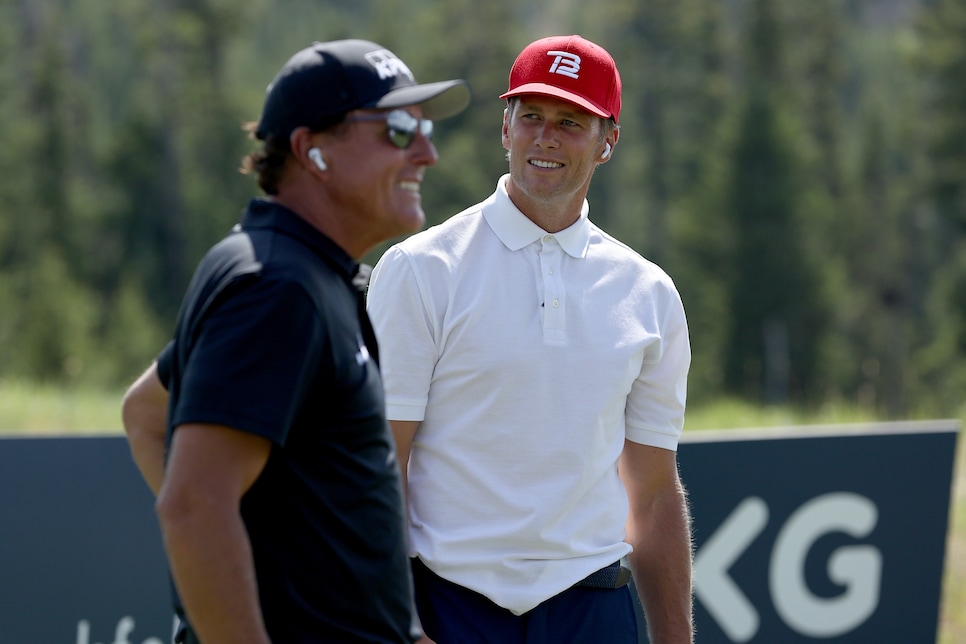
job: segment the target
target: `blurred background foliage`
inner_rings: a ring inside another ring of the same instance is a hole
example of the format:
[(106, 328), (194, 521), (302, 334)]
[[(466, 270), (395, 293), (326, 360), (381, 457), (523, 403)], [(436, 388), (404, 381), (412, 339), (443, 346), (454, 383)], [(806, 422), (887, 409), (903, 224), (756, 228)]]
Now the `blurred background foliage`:
[(258, 117), (265, 87), (288, 56), (312, 41), (361, 36), (395, 50), (423, 81), (465, 77), (475, 90), (470, 110), (438, 126), (439, 165), (428, 172), (422, 195), (430, 223), (436, 223), (488, 195), (506, 166), (499, 133), (509, 65), (523, 45), (545, 35), (579, 33), (605, 46), (619, 63), (624, 83), (621, 138), (612, 162), (600, 168), (590, 193), (591, 219), (669, 271), (678, 285), (688, 312), (694, 355), (689, 395), (697, 403), (723, 397), (812, 408), (845, 402), (885, 417), (960, 414), (966, 389), (966, 0), (659, 0), (539, 1), (400, 0), (157, 0), (7, 0), (0, 10), (0, 379), (118, 388), (135, 378), (170, 336), (183, 291), (201, 254), (231, 227), (256, 185), (236, 170), (250, 145), (240, 126)]

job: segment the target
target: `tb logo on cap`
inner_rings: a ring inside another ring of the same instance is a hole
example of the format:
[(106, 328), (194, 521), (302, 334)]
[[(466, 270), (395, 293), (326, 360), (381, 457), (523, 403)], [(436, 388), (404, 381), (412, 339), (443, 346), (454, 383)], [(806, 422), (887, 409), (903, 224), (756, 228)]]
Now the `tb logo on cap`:
[(414, 82), (414, 76), (406, 64), (392, 53), (388, 50), (385, 49), (371, 52), (365, 55), (366, 60), (377, 70), (380, 79), (384, 79), (394, 77), (400, 75), (404, 75)]
[(554, 73), (566, 76), (575, 79), (579, 78), (581, 58), (577, 55), (569, 52), (556, 50), (547, 52), (547, 56), (555, 56), (555, 59), (550, 68), (548, 73)]

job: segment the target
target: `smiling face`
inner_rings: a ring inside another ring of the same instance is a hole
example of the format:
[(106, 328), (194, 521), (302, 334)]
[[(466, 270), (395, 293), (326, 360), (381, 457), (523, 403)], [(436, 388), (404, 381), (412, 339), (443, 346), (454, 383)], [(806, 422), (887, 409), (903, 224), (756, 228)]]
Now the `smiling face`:
[(617, 131), (604, 132), (601, 118), (573, 104), (547, 96), (525, 95), (511, 103), (504, 115), (503, 145), (510, 153), (510, 180), (507, 184), (507, 191), (514, 204), (533, 221), (549, 232), (558, 232), (578, 219), (596, 165), (607, 160), (600, 158), (607, 144), (616, 145)]
[[(426, 167), (436, 164), (438, 157), (434, 144), (420, 132), (416, 133), (408, 147), (402, 149), (390, 141), (388, 125), (383, 111), (360, 110), (350, 114), (342, 131), (324, 142), (323, 149), (329, 168), (329, 190), (334, 202), (351, 218), (361, 234), (378, 243), (387, 239), (415, 231), (422, 227), (425, 217), (421, 203), (420, 189)], [(418, 119), (422, 116), (419, 106), (410, 106), (403, 110)]]

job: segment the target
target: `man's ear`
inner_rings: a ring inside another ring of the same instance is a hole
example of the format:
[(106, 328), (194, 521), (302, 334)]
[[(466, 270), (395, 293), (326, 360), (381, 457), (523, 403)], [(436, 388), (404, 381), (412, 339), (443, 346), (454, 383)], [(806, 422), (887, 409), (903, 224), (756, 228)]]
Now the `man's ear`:
[(317, 166), (309, 155), (309, 151), (315, 147), (312, 137), (312, 133), (307, 126), (302, 126), (294, 129), (290, 135), (290, 148), (293, 156), (298, 163), (304, 167), (309, 168), (314, 168)]
[(614, 150), (616, 146), (619, 135), (619, 130), (615, 128), (604, 140), (604, 146), (599, 156), (598, 163), (603, 163), (612, 158)]

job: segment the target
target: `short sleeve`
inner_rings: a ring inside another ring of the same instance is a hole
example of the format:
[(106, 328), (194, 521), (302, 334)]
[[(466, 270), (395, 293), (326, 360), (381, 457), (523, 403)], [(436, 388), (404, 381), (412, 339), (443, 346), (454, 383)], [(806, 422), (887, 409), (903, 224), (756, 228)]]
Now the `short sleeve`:
[(641, 373), (634, 383), (626, 404), (626, 436), (628, 440), (665, 449), (676, 450), (683, 429), (687, 390), (687, 380), (691, 359), (690, 343), (686, 318), (680, 296), (672, 286), (667, 293), (665, 304), (666, 308), (659, 328), (661, 339), (653, 356), (645, 360)]
[(295, 282), (247, 277), (229, 289), (220, 301), (213, 306), (201, 326), (201, 332), (191, 348), (183, 371), (179, 395), (172, 421), (175, 426), (189, 422), (221, 424), (262, 436), (280, 444), (284, 443), (306, 390), (306, 381), (317, 371), (322, 339), (322, 321), (304, 288)]
[(172, 371), (174, 355), (174, 342), (172, 339), (159, 354), (156, 359), (156, 369), (160, 382), (166, 390), (170, 390), (169, 383)]
[(367, 299), (367, 309), (380, 345), (380, 363), (386, 395), (387, 418), (391, 420), (405, 420), (420, 421), (424, 419), (432, 376), (438, 357), (435, 335), (434, 317), (430, 311), (426, 289), (422, 287), (409, 257), (401, 250), (395, 247), (388, 250), (373, 269)]

